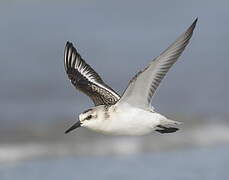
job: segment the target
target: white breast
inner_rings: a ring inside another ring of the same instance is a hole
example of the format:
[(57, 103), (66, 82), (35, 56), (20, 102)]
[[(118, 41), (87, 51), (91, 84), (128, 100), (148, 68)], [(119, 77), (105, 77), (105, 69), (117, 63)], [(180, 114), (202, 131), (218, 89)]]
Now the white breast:
[(159, 120), (157, 116), (157, 113), (154, 113), (137, 108), (131, 106), (127, 104), (126, 104), (119, 107), (115, 107), (115, 111), (109, 111), (109, 117), (108, 119), (104, 119), (104, 118), (97, 121), (97, 123), (94, 123), (93, 126), (88, 127), (88, 128), (105, 134), (120, 135), (141, 135), (150, 134), (159, 123)]

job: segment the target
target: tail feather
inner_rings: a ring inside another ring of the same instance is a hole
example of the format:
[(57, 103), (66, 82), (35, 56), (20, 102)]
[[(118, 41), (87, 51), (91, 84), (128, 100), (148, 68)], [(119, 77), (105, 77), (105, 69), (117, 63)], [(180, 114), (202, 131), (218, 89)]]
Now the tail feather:
[(159, 125), (158, 127), (159, 129), (154, 130), (161, 133), (172, 133), (177, 131), (180, 129), (173, 127), (167, 127)]

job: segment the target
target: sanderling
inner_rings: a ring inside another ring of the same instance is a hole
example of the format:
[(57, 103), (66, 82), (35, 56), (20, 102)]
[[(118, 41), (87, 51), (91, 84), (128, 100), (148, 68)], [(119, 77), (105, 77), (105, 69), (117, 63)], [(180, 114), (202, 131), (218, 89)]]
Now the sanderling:
[(184, 50), (193, 34), (193, 31), (196, 25), (197, 19), (195, 19), (191, 26), (173, 43), (149, 64), (146, 68), (135, 75), (132, 79), (121, 97), (101, 79), (101, 78), (82, 58), (71, 42), (67, 42), (64, 55), (65, 63), (65, 69), (70, 80), (75, 87), (90, 97), (96, 106), (87, 110), (79, 115), (79, 120), (64, 133), (67, 133), (79, 127), (85, 127), (92, 130), (106, 134), (119, 135), (142, 135), (149, 134), (155, 131), (162, 133), (171, 133), (177, 131), (178, 127), (173, 127), (182, 123), (172, 120), (156, 112), (151, 105), (151, 101), (154, 94), (161, 81), (171, 67), (177, 60)]

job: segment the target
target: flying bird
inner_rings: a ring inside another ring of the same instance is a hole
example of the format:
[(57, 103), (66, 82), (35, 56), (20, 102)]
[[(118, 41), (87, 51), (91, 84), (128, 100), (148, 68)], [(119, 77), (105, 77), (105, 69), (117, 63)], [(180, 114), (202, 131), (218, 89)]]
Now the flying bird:
[(138, 72), (130, 81), (122, 96), (121, 96), (105, 83), (97, 72), (89, 65), (85, 61), (78, 52), (71, 42), (67, 42), (64, 53), (64, 63), (66, 72), (71, 82), (75, 87), (75, 88), (84, 93), (91, 98), (95, 105), (96, 106), (87, 110), (79, 115), (79, 120), (64, 133), (67, 133), (79, 127), (84, 127), (104, 134), (119, 135), (143, 135), (150, 134), (155, 131), (161, 133), (173, 133), (180, 129), (176, 126), (181, 124), (180, 122), (172, 120), (157, 112), (154, 109), (151, 105), (152, 98), (161, 81), (174, 63), (175, 63), (184, 50), (192, 36), (194, 30), (197, 22), (197, 17), (192, 24), (182, 35), (157, 57), (143, 70)]

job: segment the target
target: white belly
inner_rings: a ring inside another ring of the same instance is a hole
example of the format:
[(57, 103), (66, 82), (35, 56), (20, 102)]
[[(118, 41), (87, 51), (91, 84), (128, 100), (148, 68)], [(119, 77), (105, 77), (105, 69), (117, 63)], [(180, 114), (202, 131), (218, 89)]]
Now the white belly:
[(154, 113), (140, 109), (136, 108), (133, 108), (129, 106), (125, 106), (123, 107), (117, 108), (117, 110), (113, 113), (111, 113), (109, 118), (99, 121), (91, 126), (86, 128), (88, 128), (105, 134), (118, 135), (144, 135), (152, 133), (155, 129), (155, 127), (160, 123), (159, 118), (157, 113)]

